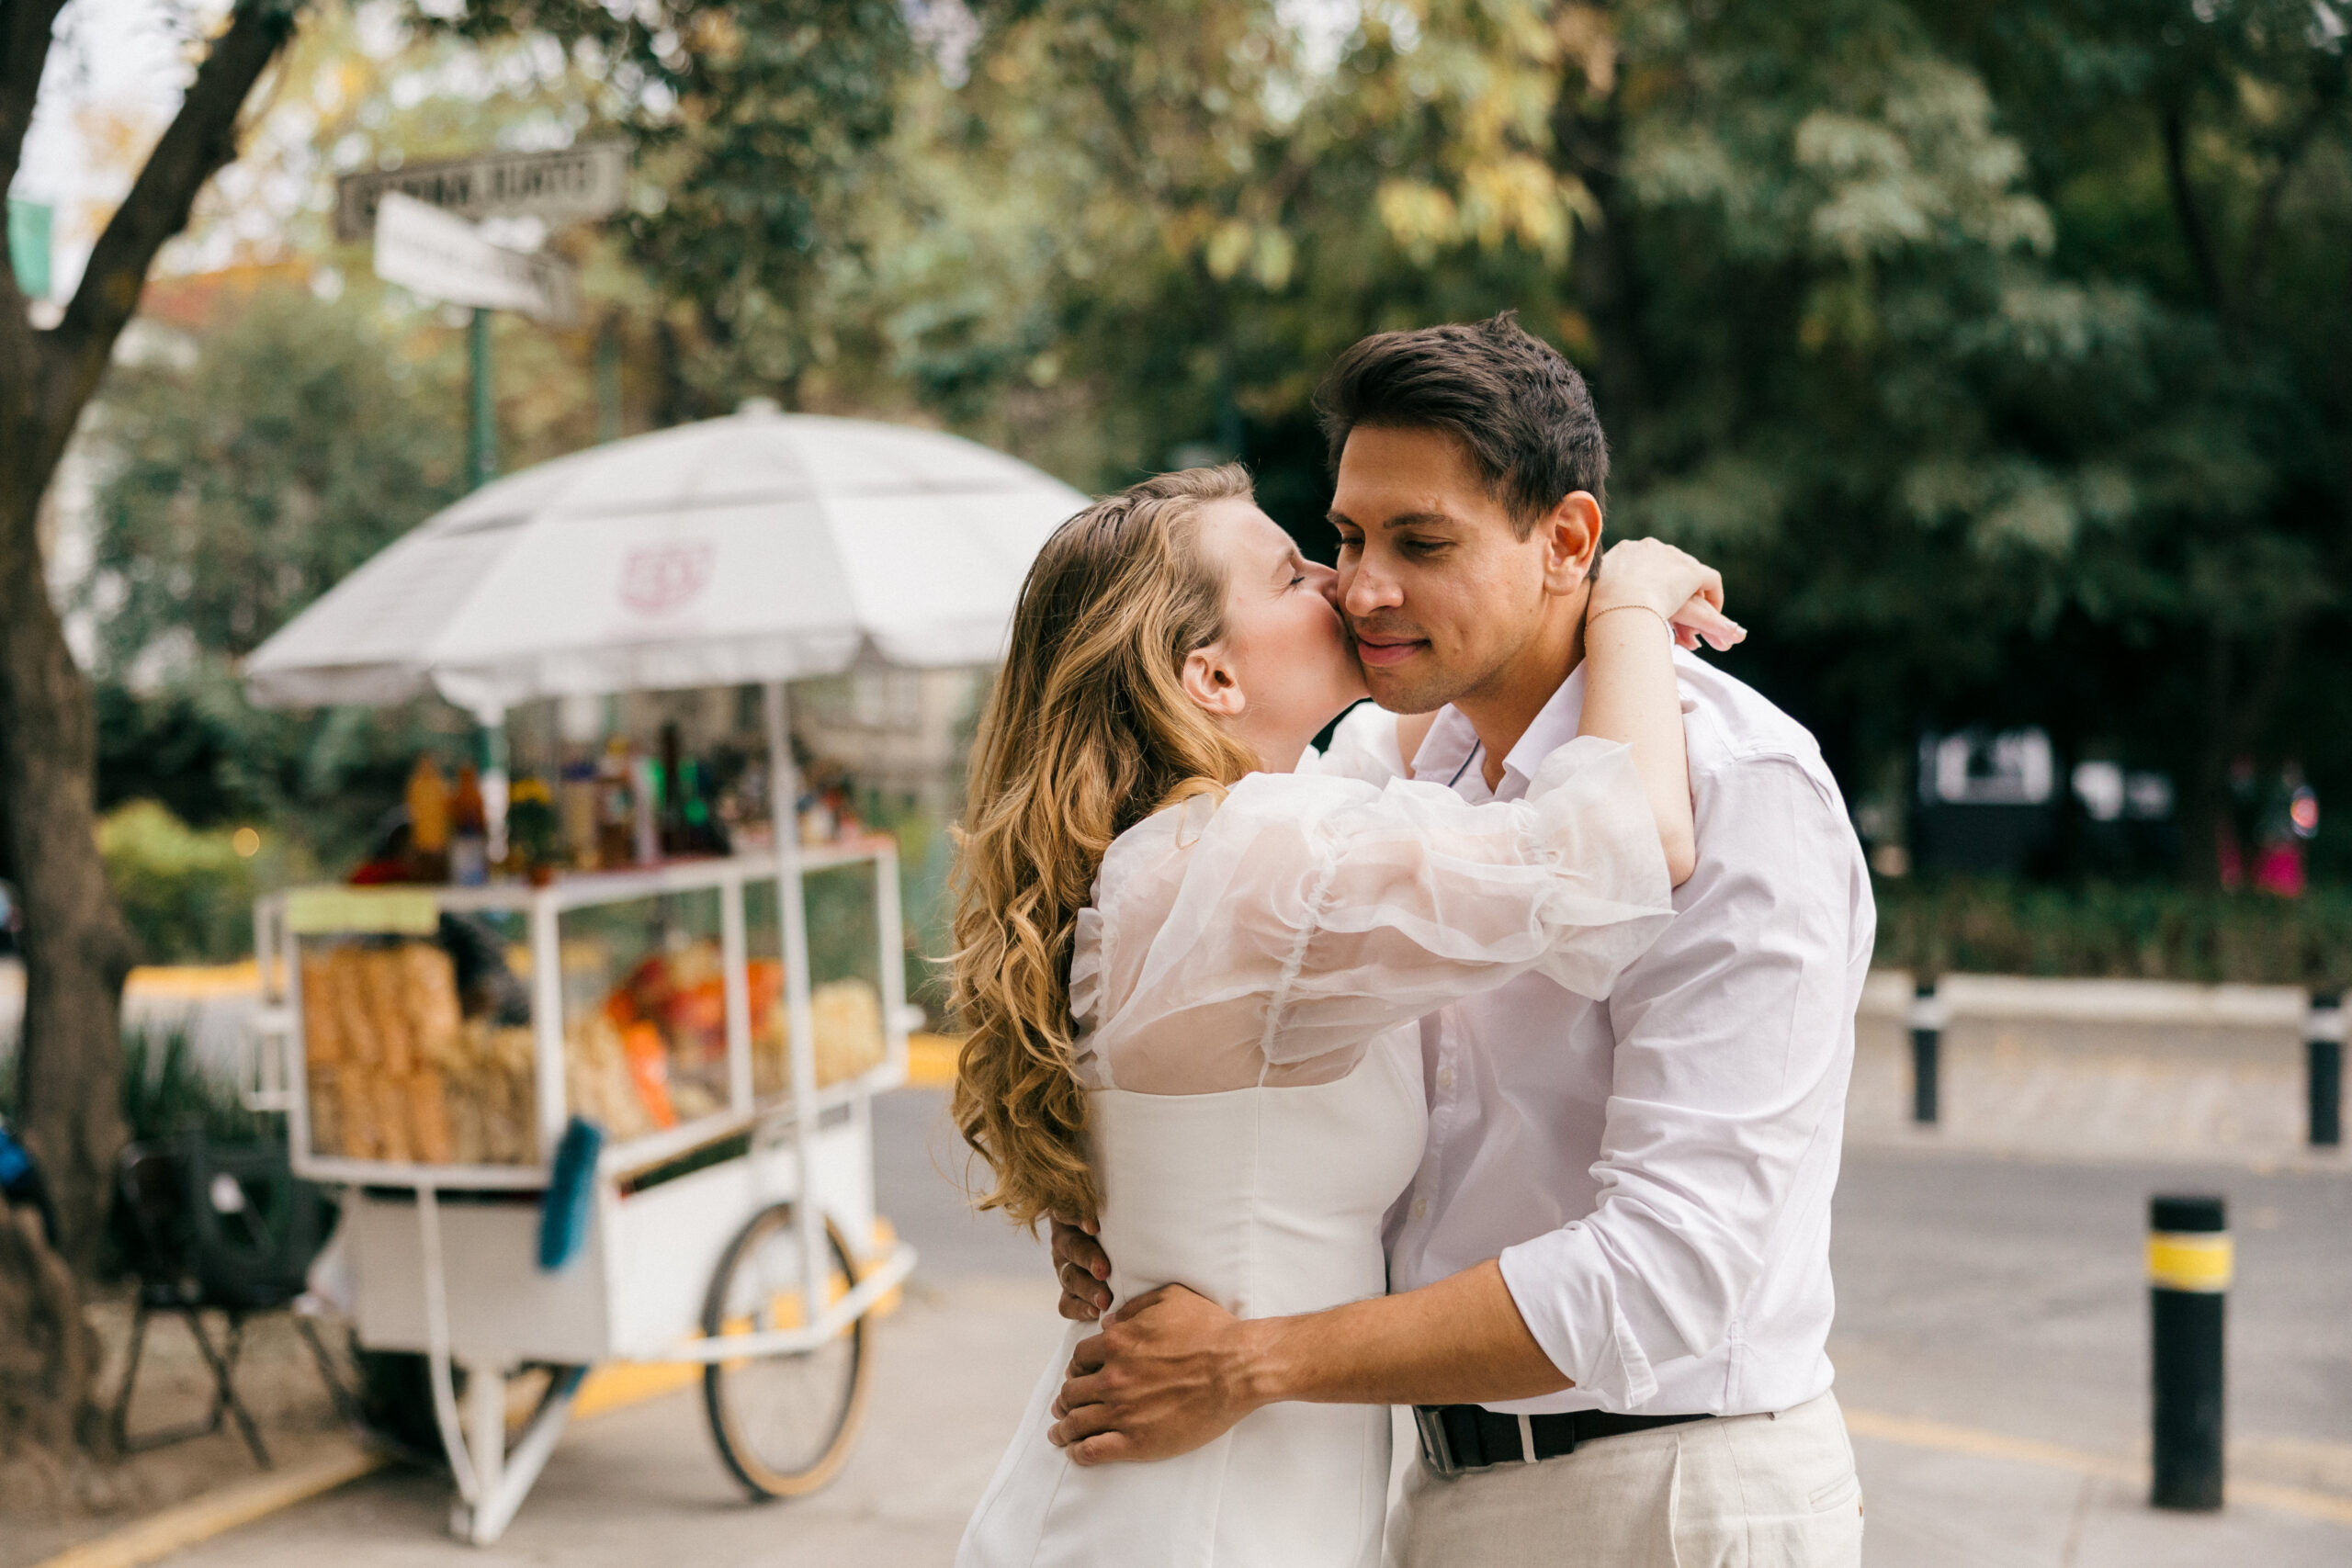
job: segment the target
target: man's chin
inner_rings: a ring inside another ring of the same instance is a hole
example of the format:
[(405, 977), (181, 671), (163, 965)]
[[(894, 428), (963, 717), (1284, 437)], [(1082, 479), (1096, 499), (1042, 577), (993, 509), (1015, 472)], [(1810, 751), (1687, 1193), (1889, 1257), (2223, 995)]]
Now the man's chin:
[(1401, 670), (1383, 670), (1366, 665), (1363, 670), (1364, 682), (1372, 699), (1384, 709), (1405, 716), (1431, 712), (1451, 701), (1453, 694), (1445, 682), (1422, 674), (1419, 678)]

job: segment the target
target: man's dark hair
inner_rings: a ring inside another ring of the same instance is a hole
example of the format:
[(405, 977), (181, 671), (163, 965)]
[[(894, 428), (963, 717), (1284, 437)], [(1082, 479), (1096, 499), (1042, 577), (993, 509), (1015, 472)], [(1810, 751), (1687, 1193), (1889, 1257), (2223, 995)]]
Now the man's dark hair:
[(1335, 470), (1350, 433), (1357, 427), (1442, 430), (1460, 439), (1491, 493), (1505, 504), (1521, 538), (1566, 495), (1581, 489), (1604, 503), (1608, 457), (1605, 437), (1584, 379), (1561, 354), (1519, 326), (1514, 310), (1484, 321), (1376, 334), (1361, 340), (1339, 356), (1317, 396), (1317, 407)]

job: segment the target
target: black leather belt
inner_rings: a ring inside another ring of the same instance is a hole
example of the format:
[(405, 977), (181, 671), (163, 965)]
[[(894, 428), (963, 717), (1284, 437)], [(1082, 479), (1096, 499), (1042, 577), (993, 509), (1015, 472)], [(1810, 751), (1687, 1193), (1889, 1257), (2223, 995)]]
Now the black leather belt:
[(1415, 1406), (1415, 1416), (1424, 1461), (1436, 1474), (1450, 1475), (1505, 1463), (1532, 1462), (1572, 1453), (1581, 1442), (1712, 1418), (1709, 1415), (1627, 1416), (1594, 1410), (1526, 1416), (1503, 1415), (1475, 1405)]

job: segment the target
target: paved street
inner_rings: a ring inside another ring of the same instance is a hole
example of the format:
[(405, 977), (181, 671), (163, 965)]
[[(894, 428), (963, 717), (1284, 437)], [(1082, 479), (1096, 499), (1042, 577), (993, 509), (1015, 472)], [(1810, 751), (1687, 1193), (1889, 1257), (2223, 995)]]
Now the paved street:
[[(1838, 1208), (1840, 1320), (1833, 1349), (1866, 1486), (1871, 1568), (2338, 1568), (2352, 1558), (2352, 1183), (2327, 1172), (2158, 1164), (2064, 1165), (1931, 1148), (1850, 1149)], [(876, 1392), (866, 1434), (842, 1478), (815, 1499), (756, 1508), (743, 1505), (713, 1453), (694, 1393), (673, 1394), (575, 1427), (504, 1541), (486, 1553), (456, 1546), (443, 1532), (446, 1484), (414, 1474), (383, 1473), (173, 1558), (183, 1568), (288, 1568), (327, 1561), (359, 1568), (514, 1563), (590, 1568), (679, 1559), (700, 1564), (944, 1563), (1057, 1330), (1040, 1250), (999, 1224), (966, 1214), (948, 1179), (962, 1164), (938, 1090), (903, 1090), (876, 1107), (884, 1205), (924, 1255), (908, 1306), (880, 1327)], [(2143, 1506), (2146, 1309), (2140, 1261), (2146, 1194), (2164, 1188), (2227, 1193), (2242, 1248), (2231, 1324), (2233, 1507), (2217, 1518), (2157, 1515)]]

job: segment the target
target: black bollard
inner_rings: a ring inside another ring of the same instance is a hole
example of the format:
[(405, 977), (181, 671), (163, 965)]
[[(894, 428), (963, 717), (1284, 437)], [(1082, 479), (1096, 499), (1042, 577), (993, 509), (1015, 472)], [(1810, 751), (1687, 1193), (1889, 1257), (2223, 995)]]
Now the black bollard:
[(1916, 1124), (1931, 1125), (1938, 1123), (1939, 1108), (1939, 1036), (1946, 1019), (1946, 1010), (1939, 998), (1934, 979), (1917, 981), (1908, 1015), (1914, 1077), (1913, 1118)]
[(2336, 1147), (2342, 1144), (2343, 1060), (2346, 1026), (2340, 993), (2317, 991), (2311, 998), (2306, 1029), (2308, 1122), (2308, 1141), (2312, 1147)]
[(2222, 1508), (2223, 1499), (2224, 1306), (2233, 1269), (2232, 1242), (2226, 1229), (2224, 1199), (2218, 1196), (2157, 1196), (2151, 1199), (2148, 1262), (2152, 1317), (2154, 1506), (2203, 1512)]

